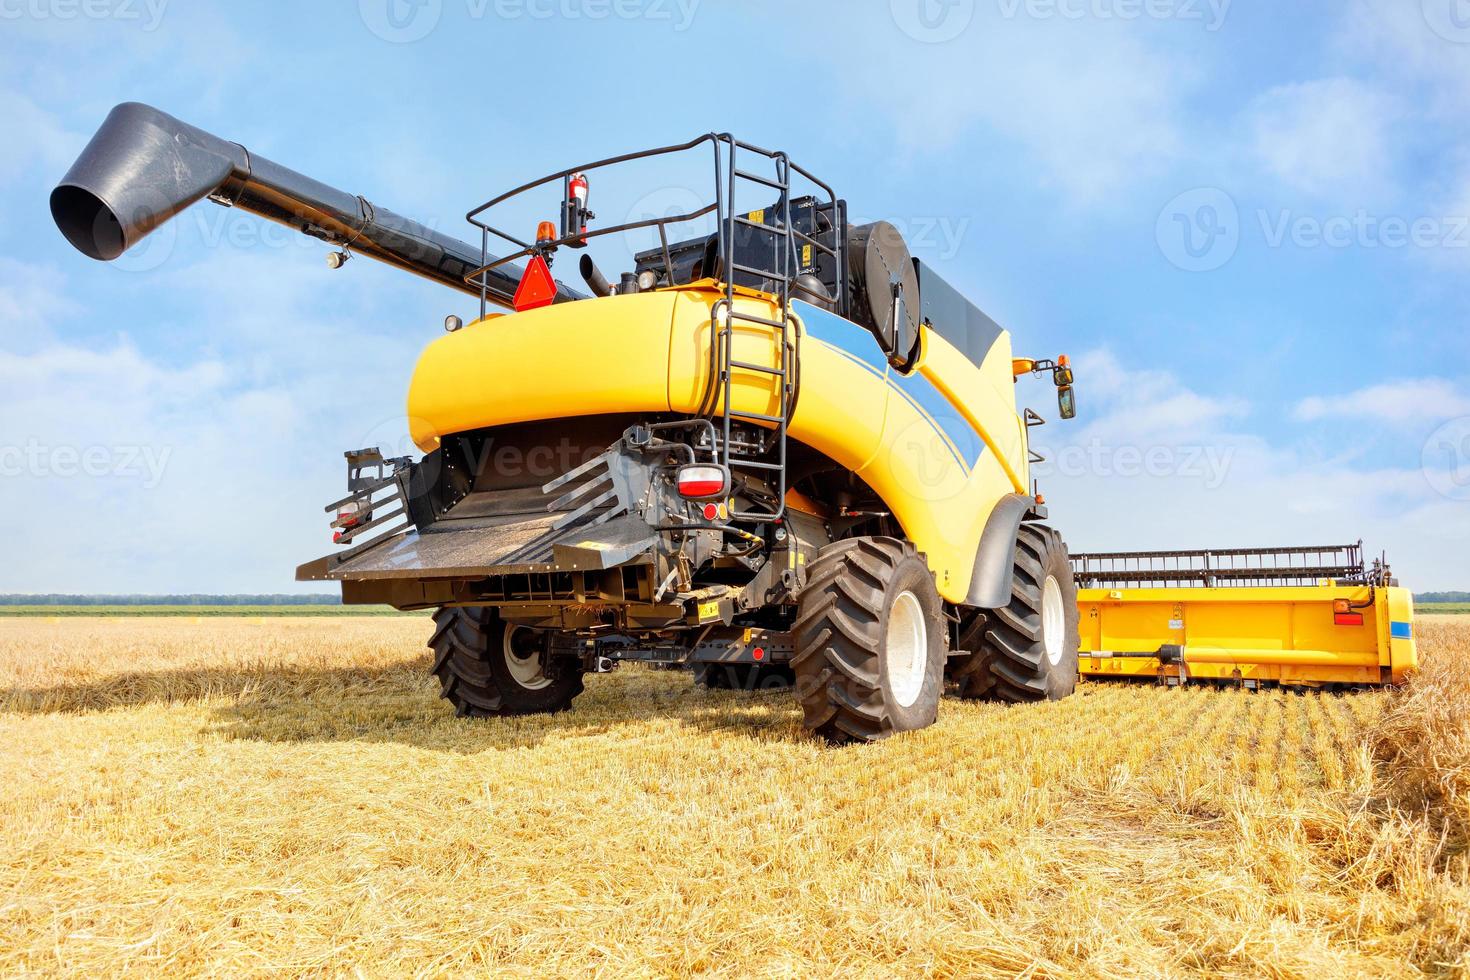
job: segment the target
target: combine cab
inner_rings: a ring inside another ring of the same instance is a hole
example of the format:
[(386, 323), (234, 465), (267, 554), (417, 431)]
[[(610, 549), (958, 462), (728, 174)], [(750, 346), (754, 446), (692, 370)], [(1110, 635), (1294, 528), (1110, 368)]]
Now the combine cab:
[(1073, 554), (1081, 623), (1080, 670), (1085, 677), (1157, 679), (1158, 683), (1225, 682), (1253, 688), (1266, 684), (1307, 687), (1399, 684), (1416, 665), (1411, 593), (1397, 585), (1383, 560), (1365, 565), (1361, 544), (1289, 548)]

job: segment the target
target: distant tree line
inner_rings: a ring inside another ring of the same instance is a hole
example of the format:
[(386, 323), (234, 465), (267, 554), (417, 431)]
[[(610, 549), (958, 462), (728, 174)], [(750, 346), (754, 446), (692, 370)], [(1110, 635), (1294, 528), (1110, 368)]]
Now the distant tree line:
[(283, 606), (306, 605), (337, 605), (341, 603), (340, 595), (257, 594), (211, 595), (203, 594), (133, 595), (0, 594), (0, 606), (128, 606), (132, 605), (205, 606)]
[(1450, 591), (1448, 592), (1433, 592), (1417, 594), (1413, 597), (1417, 603), (1470, 603), (1470, 592), (1460, 591)]

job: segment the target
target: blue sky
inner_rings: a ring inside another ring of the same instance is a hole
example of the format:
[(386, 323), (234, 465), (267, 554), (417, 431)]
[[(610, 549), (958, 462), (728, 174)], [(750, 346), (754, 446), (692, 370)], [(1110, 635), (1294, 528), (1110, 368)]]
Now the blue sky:
[[(403, 445), (403, 396), (417, 351), (437, 334), (444, 314), (472, 312), (457, 294), (362, 260), (330, 273), (323, 246), (210, 204), (199, 204), (132, 254), (105, 266), (71, 251), (49, 220), (47, 194), (115, 102), (142, 100), (267, 157), (443, 230), (467, 233), (463, 212), (502, 189), (578, 161), (722, 129), (786, 151), (838, 188), (858, 217), (895, 221), (915, 251), (1013, 332), (1018, 353), (1074, 356), (1082, 416), (1038, 435), (1051, 456), (1042, 485), (1074, 550), (1368, 541), (1414, 589), (1470, 588), (1470, 289), (1470, 10), (1459, 0), (1345, 0), (1283, 4), (1249, 0), (872, 0), (807, 4), (716, 0), (370, 0), (212, 6), (175, 0), (0, 0), (0, 506), (10, 516), (0, 592), (291, 591), (294, 564), (330, 550), (321, 506), (339, 493), (344, 448)], [(660, 171), (640, 206), (664, 208), (704, 185)], [(1051, 392), (1037, 382), (1021, 394), (1047, 410)]]

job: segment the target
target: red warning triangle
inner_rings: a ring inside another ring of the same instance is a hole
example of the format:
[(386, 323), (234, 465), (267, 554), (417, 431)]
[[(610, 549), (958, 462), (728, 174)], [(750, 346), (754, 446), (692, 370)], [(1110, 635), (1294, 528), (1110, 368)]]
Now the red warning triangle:
[(544, 259), (539, 255), (534, 255), (528, 264), (513, 299), (514, 309), (518, 312), (530, 310), (549, 305), (554, 301), (557, 293), (557, 286)]

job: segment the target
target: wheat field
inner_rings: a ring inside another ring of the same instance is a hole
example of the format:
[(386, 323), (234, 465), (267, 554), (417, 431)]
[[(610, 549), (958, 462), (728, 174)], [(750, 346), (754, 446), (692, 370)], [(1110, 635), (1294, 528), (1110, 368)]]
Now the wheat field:
[(938, 726), (872, 746), (830, 748), (805, 735), (790, 695), (697, 691), (685, 674), (629, 668), (593, 678), (573, 711), (555, 717), (471, 722), (453, 719), (427, 675), (428, 617), (0, 620), (0, 974), (357, 974), (1005, 976), (1407, 976), (1470, 973), (1470, 617), (1420, 618), (1421, 675), (1406, 690), (1341, 696), (1086, 683), (1066, 702), (1015, 708), (945, 699)]

